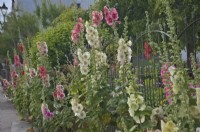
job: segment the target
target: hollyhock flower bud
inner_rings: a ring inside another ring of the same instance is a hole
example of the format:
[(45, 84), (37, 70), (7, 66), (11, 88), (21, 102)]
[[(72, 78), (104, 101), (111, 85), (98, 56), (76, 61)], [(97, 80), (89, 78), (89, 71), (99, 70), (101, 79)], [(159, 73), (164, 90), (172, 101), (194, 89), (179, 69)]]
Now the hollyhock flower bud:
[(25, 75), (25, 71), (23, 69), (21, 72), (21, 75)]
[(20, 53), (23, 53), (24, 49), (24, 44), (23, 43), (19, 43), (18, 46), (18, 50), (19, 48)]

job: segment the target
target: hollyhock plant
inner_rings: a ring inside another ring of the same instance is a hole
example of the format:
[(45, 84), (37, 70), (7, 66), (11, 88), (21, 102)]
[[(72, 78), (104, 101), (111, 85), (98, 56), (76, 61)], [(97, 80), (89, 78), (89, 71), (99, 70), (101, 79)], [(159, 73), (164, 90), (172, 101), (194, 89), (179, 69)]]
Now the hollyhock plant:
[(169, 99), (171, 95), (171, 91), (173, 84), (170, 79), (171, 79), (172, 75), (170, 74), (174, 74), (174, 71), (175, 67), (174, 66), (170, 66), (170, 68), (168, 63), (165, 63), (161, 68), (161, 72), (160, 72), (162, 80), (162, 82), (165, 88), (164, 87), (165, 91), (165, 93), (167, 100), (168, 98), (168, 103), (170, 104), (173, 102), (171, 101), (173, 100)]
[(65, 96), (64, 89), (65, 88), (61, 85), (57, 85), (55, 91), (53, 93), (54, 98), (58, 100), (63, 100)]
[(19, 55), (15, 54), (14, 57), (14, 63), (16, 67), (19, 67), (23, 64), (21, 64)]
[(47, 120), (51, 120), (53, 118), (54, 114), (53, 112), (50, 112), (49, 108), (48, 110), (48, 105), (44, 103), (42, 103), (41, 107), (42, 115), (43, 113), (43, 118)]
[(99, 23), (100, 25), (103, 19), (102, 11), (98, 12), (97, 11), (93, 11), (92, 14), (92, 19), (93, 25), (94, 27), (98, 27)]
[(78, 21), (74, 27), (72, 31), (71, 38), (74, 43), (76, 43), (80, 37), (80, 33), (84, 31), (84, 25), (82, 23), (82, 18), (79, 18)]
[(41, 78), (45, 78), (47, 75), (46, 76), (47, 72), (46, 74), (46, 68), (43, 66), (39, 66), (39, 75)]

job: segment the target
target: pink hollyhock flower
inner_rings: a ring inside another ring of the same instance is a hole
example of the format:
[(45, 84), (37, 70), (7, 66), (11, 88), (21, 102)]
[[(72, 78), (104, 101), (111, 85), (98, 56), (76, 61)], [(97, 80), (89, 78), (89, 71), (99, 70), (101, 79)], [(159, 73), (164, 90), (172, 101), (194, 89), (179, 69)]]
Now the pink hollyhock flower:
[(19, 55), (16, 55), (15, 53), (14, 58), (14, 62), (15, 66), (19, 67), (20, 66), (22, 65), (20, 61)]
[(24, 49), (24, 44), (23, 43), (19, 43), (18, 46), (18, 50), (19, 48), (20, 53), (23, 53)]
[(43, 85), (46, 87), (50, 87), (50, 79), (48, 73), (43, 79)]
[(13, 81), (12, 84), (15, 89), (17, 86), (17, 82), (15, 81)]
[(109, 26), (113, 25), (114, 21), (111, 15), (108, 15), (108, 17), (106, 17), (106, 21)]
[(77, 58), (74, 58), (73, 63), (74, 66), (78, 66), (79, 62)]
[(117, 8), (112, 8), (111, 11), (111, 15), (113, 20), (117, 21), (119, 17), (118, 18), (118, 13), (116, 9)]
[(11, 74), (12, 79), (15, 79), (19, 77), (19, 76), (16, 71), (12, 71)]
[(30, 78), (33, 78), (37, 76), (37, 74), (34, 68), (30, 68), (29, 71)]
[(6, 80), (8, 79), (4, 79), (2, 80), (4, 88), (8, 88), (10, 85), (10, 83)]
[(44, 119), (49, 120), (51, 120), (53, 118), (54, 114), (53, 112), (50, 112), (49, 108), (48, 110), (48, 105), (44, 103), (42, 103), (41, 108), (42, 114)]
[(57, 85), (56, 88), (56, 89), (53, 93), (54, 98), (56, 98), (58, 100), (63, 100), (65, 96), (64, 89), (65, 88), (61, 85)]
[(82, 23), (82, 18), (79, 18), (78, 21), (74, 27), (72, 31), (71, 38), (74, 43), (77, 42), (80, 37), (80, 33), (84, 31), (84, 25)]
[(77, 42), (80, 36), (79, 32), (75, 30), (72, 30), (72, 33), (71, 38), (73, 42)]
[(119, 23), (121, 22), (117, 21), (119, 17), (118, 18), (118, 13), (116, 9), (117, 8), (113, 8), (109, 10), (106, 5), (105, 7), (104, 5), (104, 11), (105, 19), (108, 25), (110, 26), (114, 24), (115, 27), (114, 21), (115, 22)]
[(39, 76), (42, 78), (46, 78), (47, 74), (46, 76), (46, 68), (43, 66), (39, 66)]
[(48, 54), (48, 48), (46, 42), (37, 42), (37, 48), (40, 54), (44, 56), (47, 56)]
[(102, 11), (98, 12), (97, 11), (93, 11), (92, 14), (92, 19), (93, 25), (94, 27), (98, 27), (99, 23), (100, 25), (103, 19)]

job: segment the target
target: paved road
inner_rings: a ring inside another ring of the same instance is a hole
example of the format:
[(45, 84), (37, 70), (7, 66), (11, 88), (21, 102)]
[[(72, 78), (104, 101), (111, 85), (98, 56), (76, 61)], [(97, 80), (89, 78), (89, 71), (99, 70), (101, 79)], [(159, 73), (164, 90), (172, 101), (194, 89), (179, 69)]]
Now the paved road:
[(2, 88), (0, 85), (0, 132), (11, 132), (11, 130), (12, 122), (19, 121), (17, 112), (12, 103), (5, 98), (2, 92)]

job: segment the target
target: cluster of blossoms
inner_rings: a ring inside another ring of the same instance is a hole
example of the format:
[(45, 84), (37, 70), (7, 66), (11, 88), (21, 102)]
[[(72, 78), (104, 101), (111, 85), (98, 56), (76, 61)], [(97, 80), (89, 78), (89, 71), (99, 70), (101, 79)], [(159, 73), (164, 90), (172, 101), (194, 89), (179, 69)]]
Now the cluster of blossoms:
[(21, 64), (19, 55), (15, 54), (14, 57), (14, 63), (16, 67), (19, 67), (23, 65)]
[(46, 42), (37, 42), (37, 48), (39, 52), (40, 55), (43, 56), (48, 56), (48, 48)]
[(161, 120), (161, 126), (162, 132), (178, 132), (179, 130), (179, 128), (171, 121), (167, 121), (169, 122), (165, 123)]
[(144, 45), (144, 55), (147, 60), (151, 59), (152, 55), (152, 49), (150, 45), (149, 46), (148, 42), (145, 42)]
[(169, 65), (170, 64), (166, 63), (161, 67), (161, 72), (160, 72), (162, 80), (162, 83), (164, 86), (166, 98), (168, 99), (168, 103), (170, 104), (173, 102), (171, 101), (173, 100), (169, 99), (171, 95), (171, 91), (170, 91), (172, 88), (173, 84), (170, 80), (170, 78)]
[(44, 103), (42, 103), (41, 108), (41, 109), (43, 116), (44, 119), (49, 120), (53, 118), (54, 114), (53, 112), (50, 112), (49, 108), (48, 110), (48, 105)]
[(24, 44), (22, 43), (18, 43), (18, 48), (21, 54), (22, 52), (23, 54), (24, 48)]
[(90, 53), (88, 52), (86, 52), (82, 54), (82, 50), (80, 49), (78, 49), (77, 52), (78, 58), (80, 62), (80, 70), (83, 75), (84, 75), (88, 74), (89, 70), (90, 60)]
[(75, 114), (75, 116), (79, 117), (80, 119), (84, 119), (86, 116), (86, 114), (84, 110), (83, 111), (83, 107), (81, 103), (80, 105), (76, 99), (72, 99), (71, 101), (72, 109)]
[(58, 100), (63, 100), (65, 96), (64, 89), (65, 88), (61, 85), (56, 85), (56, 88), (54, 92), (53, 93), (54, 98), (56, 98)]
[(37, 76), (37, 73), (35, 69), (33, 68), (29, 68), (29, 74), (30, 78), (33, 78)]
[(104, 11), (105, 19), (108, 25), (110, 26), (114, 24), (115, 24), (115, 22), (121, 23), (117, 20), (119, 19), (117, 10), (116, 9), (116, 8), (107, 9), (109, 8), (106, 6), (104, 6)]
[(160, 107), (154, 109), (153, 108), (152, 113), (150, 117), (151, 121), (157, 124), (158, 122), (159, 121), (163, 119), (164, 117), (164, 113), (162, 108)]
[(99, 11), (93, 11), (92, 14), (92, 19), (93, 25), (94, 27), (98, 27), (99, 23), (100, 25), (103, 19), (102, 11), (98, 12)]
[(71, 38), (74, 43), (76, 43), (80, 37), (81, 32), (85, 31), (84, 30), (84, 25), (82, 23), (82, 18), (79, 18), (78, 21), (74, 27), (72, 31)]
[(137, 123), (139, 124), (144, 122), (145, 120), (145, 116), (141, 114), (142, 115), (135, 115), (135, 112), (138, 111), (144, 111), (146, 107), (146, 105), (144, 103), (144, 99), (141, 95), (137, 95), (134, 93), (134, 89), (131, 85), (125, 89), (127, 89), (127, 92), (129, 95), (127, 103), (129, 107), (129, 111), (128, 109), (130, 115), (136, 122)]
[(91, 27), (87, 21), (85, 25), (86, 29), (86, 36), (85, 34), (88, 44), (93, 48), (99, 48), (100, 46), (99, 36), (98, 33), (97, 29), (92, 26)]
[(3, 79), (2, 81), (4, 90), (8, 88), (10, 85), (10, 83), (6, 80), (8, 79)]
[(11, 71), (11, 78), (13, 87), (16, 88), (17, 84), (17, 79), (19, 76), (16, 71)]
[(118, 62), (122, 65), (123, 65), (127, 62), (128, 64), (131, 60), (132, 54), (132, 51), (130, 47), (131, 47), (132, 43), (130, 40), (126, 43), (124, 39), (122, 37), (118, 42), (119, 46), (117, 52), (118, 50), (117, 58)]
[(104, 53), (97, 50), (95, 50), (95, 57), (96, 67), (105, 66), (107, 65), (107, 55)]

